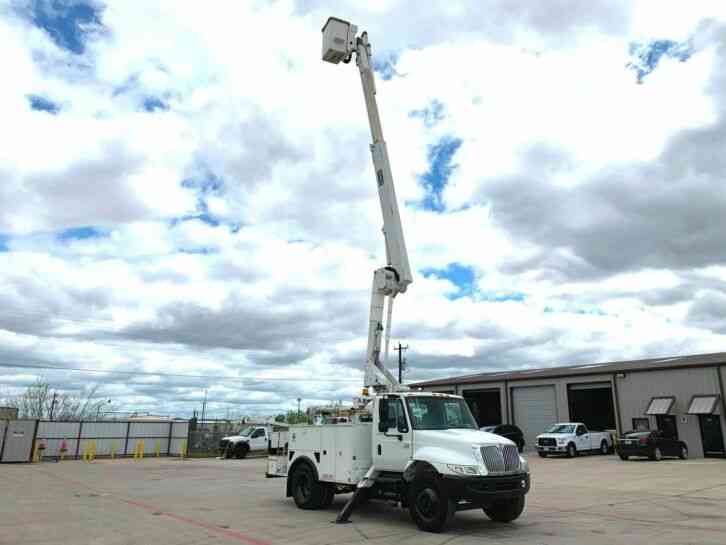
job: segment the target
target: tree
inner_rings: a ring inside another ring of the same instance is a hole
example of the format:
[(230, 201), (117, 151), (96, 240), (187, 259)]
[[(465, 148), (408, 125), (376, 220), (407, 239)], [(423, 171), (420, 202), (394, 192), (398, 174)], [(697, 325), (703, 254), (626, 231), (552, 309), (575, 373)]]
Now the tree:
[(115, 407), (110, 400), (105, 397), (101, 398), (97, 395), (100, 388), (99, 384), (92, 385), (77, 393), (60, 392), (51, 388), (49, 383), (44, 379), (38, 378), (35, 383), (27, 387), (22, 394), (5, 398), (2, 404), (17, 408), (20, 418), (41, 419), (49, 419), (62, 421), (98, 419), (102, 418), (102, 413), (114, 411)]

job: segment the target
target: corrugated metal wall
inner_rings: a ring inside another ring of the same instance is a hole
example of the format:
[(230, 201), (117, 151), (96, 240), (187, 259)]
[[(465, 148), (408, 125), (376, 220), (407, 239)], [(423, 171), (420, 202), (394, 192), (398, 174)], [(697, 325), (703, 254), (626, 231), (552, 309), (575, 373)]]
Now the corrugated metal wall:
[(36, 439), (41, 440), (47, 445), (42, 455), (53, 457), (59, 455), (61, 444), (65, 441), (67, 451), (64, 455), (69, 458), (81, 456), (90, 443), (95, 442), (97, 456), (108, 456), (113, 453), (118, 456), (133, 455), (138, 442), (144, 441), (144, 453), (148, 455), (155, 454), (158, 445), (160, 455), (179, 455), (183, 445), (188, 438), (189, 423), (185, 421), (168, 421), (146, 422), (130, 421), (62, 422), (40, 421)]

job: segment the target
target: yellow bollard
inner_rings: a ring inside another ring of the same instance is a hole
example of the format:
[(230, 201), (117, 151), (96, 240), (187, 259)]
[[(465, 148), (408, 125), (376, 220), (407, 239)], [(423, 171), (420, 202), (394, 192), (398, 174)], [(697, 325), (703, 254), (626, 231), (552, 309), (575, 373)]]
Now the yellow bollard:
[(155, 455), (157, 458), (160, 457), (161, 445), (160, 440), (157, 440), (155, 444)]
[(34, 444), (33, 452), (32, 457), (32, 461), (33, 463), (37, 463), (39, 462), (38, 451), (38, 444), (37, 440)]
[(144, 456), (145, 447), (144, 446), (144, 441), (137, 441), (135, 448), (134, 457), (134, 459), (142, 459)]
[(112, 460), (116, 458), (115, 457), (117, 449), (117, 443), (114, 441), (111, 446), (111, 458)]
[(181, 445), (180, 452), (180, 457), (182, 460), (186, 457), (187, 453), (187, 442), (188, 441), (184, 440)]

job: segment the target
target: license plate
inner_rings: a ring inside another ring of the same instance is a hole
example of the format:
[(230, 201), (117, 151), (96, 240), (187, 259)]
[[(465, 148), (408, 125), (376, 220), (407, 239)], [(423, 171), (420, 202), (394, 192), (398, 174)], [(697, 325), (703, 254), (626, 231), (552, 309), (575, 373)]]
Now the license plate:
[(547, 447), (548, 452), (549, 451), (554, 450), (554, 447)]

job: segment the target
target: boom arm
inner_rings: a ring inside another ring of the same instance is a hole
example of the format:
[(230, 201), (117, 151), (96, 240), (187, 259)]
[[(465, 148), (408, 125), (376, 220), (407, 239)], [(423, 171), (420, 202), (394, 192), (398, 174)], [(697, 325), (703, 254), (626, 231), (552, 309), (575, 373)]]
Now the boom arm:
[[(357, 27), (339, 19), (330, 17), (323, 29), (323, 60), (334, 63), (349, 62), (354, 52), (360, 74), (373, 142), (370, 146), (383, 218), (383, 229), (388, 266), (375, 270), (373, 278), (364, 386), (386, 391), (402, 389), (397, 380), (385, 367), (389, 343), (393, 301), (398, 294), (405, 292), (412, 279), (386, 144), (383, 138), (381, 122), (375, 96), (376, 92), (373, 71), (370, 62), (371, 50), (366, 31), (356, 38)], [(385, 332), (386, 340), (383, 362), (381, 356), (382, 336), (384, 332), (383, 317), (386, 304), (389, 306)]]

